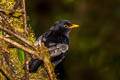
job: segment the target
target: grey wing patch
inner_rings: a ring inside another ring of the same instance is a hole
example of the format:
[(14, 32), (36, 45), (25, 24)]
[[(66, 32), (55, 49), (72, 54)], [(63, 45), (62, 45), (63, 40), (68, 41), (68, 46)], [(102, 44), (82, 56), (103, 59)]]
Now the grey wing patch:
[(65, 53), (69, 48), (70, 47), (66, 44), (58, 44), (57, 47), (61, 52)]
[(50, 53), (50, 56), (53, 57), (57, 56), (68, 51), (69, 46), (66, 44), (57, 44), (56, 46), (50, 47), (48, 49)]
[(55, 46), (57, 44), (55, 43), (49, 43), (49, 46)]
[(34, 44), (36, 46), (37, 46), (41, 45), (42, 40), (42, 36), (40, 36), (36, 41)]
[(53, 46), (48, 48), (49, 51), (53, 51), (56, 50), (56, 46)]

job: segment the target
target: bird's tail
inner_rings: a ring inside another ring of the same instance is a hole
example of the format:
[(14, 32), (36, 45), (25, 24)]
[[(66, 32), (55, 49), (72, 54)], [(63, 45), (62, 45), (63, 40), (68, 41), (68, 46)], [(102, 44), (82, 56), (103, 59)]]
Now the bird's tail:
[(38, 70), (39, 66), (43, 65), (43, 61), (38, 59), (31, 59), (31, 61), (29, 63), (29, 71), (30, 73), (34, 73)]

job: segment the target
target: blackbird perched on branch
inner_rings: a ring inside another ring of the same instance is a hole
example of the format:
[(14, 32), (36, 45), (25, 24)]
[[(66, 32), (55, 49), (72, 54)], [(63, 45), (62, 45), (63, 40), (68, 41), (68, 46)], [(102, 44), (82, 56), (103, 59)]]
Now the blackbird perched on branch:
[[(73, 24), (72, 25), (69, 21), (65, 20), (61, 20), (59, 21), (58, 21), (51, 27), (49, 31), (44, 33), (44, 34), (39, 37), (35, 43), (35, 46), (38, 46), (43, 42), (48, 49), (49, 53), (50, 51), (51, 62), (56, 65), (58, 64), (64, 59), (69, 48), (69, 34), (72, 28), (79, 27), (79, 25)], [(37, 71), (40, 65), (43, 65), (43, 61), (38, 59), (31, 59), (31, 61), (29, 63), (29, 72), (33, 73)]]

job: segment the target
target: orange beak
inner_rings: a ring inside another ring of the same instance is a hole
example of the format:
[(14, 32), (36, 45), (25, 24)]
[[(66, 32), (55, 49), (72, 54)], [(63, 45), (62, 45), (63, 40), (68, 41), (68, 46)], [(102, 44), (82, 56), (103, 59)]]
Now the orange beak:
[(73, 26), (69, 26), (70, 29), (80, 27), (79, 25), (73, 24), (71, 25)]

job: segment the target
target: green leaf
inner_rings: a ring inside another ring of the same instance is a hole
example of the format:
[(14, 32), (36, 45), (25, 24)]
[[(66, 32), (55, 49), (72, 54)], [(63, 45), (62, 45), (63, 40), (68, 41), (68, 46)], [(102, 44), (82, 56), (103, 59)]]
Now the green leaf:
[(18, 58), (22, 64), (23, 66), (24, 64), (24, 51), (20, 50), (22, 49), (17, 48), (17, 54), (18, 52), (17, 56), (18, 54)]
[(2, 35), (2, 30), (0, 30), (0, 35)]

